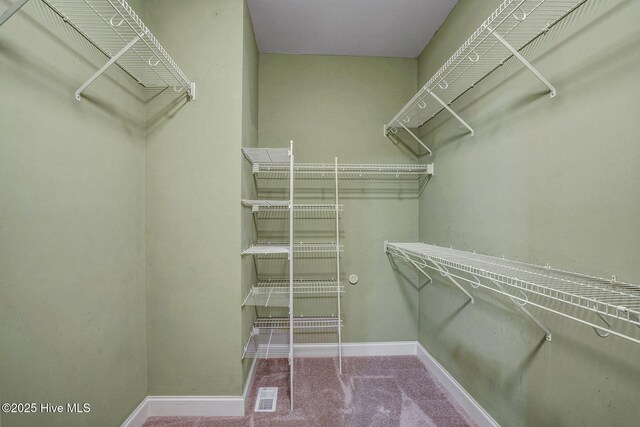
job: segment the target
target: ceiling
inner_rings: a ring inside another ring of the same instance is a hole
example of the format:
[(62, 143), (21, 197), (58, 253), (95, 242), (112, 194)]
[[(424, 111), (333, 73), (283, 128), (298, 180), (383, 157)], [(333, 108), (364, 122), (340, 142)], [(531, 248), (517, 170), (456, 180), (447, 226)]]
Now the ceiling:
[(307, 54), (396, 57), (414, 58), (418, 56), (457, 2), (457, 0), (248, 0), (259, 51), (263, 53)]

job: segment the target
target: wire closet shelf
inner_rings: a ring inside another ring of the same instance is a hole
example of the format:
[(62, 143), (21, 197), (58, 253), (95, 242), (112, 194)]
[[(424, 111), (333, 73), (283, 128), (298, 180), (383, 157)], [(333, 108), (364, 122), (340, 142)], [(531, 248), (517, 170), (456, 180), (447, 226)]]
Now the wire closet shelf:
[(78, 99), (82, 91), (105, 69), (114, 62), (146, 89), (160, 90), (167, 89), (177, 92), (186, 92), (190, 100), (195, 98), (195, 84), (191, 82), (130, 6), (125, 0), (41, 0), (112, 60), (75, 93)]
[[(330, 243), (320, 242), (293, 242), (293, 254), (321, 254), (326, 253), (331, 254), (335, 254), (338, 247), (340, 252), (344, 251), (344, 247), (341, 243), (337, 246), (335, 242)], [(241, 253), (244, 255), (254, 255), (258, 256), (290, 254), (290, 247), (289, 243), (275, 242), (260, 242), (251, 246)]]
[[(546, 33), (549, 29), (587, 0), (504, 0), (499, 6), (443, 65), (385, 127), (385, 135), (396, 134), (399, 129), (418, 128), (433, 118), (444, 109), (449, 109), (450, 104), (510, 58), (515, 55), (548, 87), (552, 98), (556, 95), (555, 88), (517, 52), (541, 35)], [(451, 111), (472, 133), (473, 129)]]
[[(289, 307), (289, 279), (283, 279), (281, 280), (260, 280), (251, 289), (244, 301), (242, 306), (249, 305), (265, 307)], [(332, 280), (294, 279), (293, 284), (293, 291), (294, 297), (331, 297), (336, 296), (337, 292), (344, 293), (344, 287), (339, 281)]]
[[(242, 200), (243, 205), (252, 209), (252, 213), (258, 218), (264, 219), (271, 218), (287, 218), (290, 213), (287, 201), (261, 200)], [(344, 208), (342, 204), (337, 205), (333, 204), (294, 204), (293, 209), (294, 217), (299, 218), (334, 218), (336, 214), (343, 211)]]
[[(635, 336), (631, 333), (633, 326), (640, 328), (640, 286), (611, 279), (605, 279), (566, 271), (546, 266), (542, 266), (421, 243), (386, 243), (386, 252), (395, 258), (421, 269), (428, 268), (454, 281), (461, 280), (476, 288), (481, 287), (505, 295), (521, 307), (531, 305), (592, 327), (600, 337), (615, 335), (640, 345), (640, 333)], [(544, 328), (548, 333), (548, 340), (550, 340), (550, 332)]]
[[(275, 317), (271, 318), (259, 318), (255, 321), (249, 338), (243, 352), (243, 358), (280, 358), (291, 357), (289, 339), (290, 341), (290, 319), (287, 317)], [(336, 332), (342, 325), (342, 320), (336, 316), (311, 316), (307, 317), (297, 316), (293, 318), (293, 332), (319, 331)]]

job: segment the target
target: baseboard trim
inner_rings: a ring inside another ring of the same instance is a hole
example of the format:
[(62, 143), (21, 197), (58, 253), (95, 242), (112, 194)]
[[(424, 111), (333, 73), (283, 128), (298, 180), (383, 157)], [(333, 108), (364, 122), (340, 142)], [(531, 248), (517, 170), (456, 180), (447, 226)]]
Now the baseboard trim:
[(147, 409), (147, 397), (145, 397), (138, 406), (124, 422), (120, 427), (141, 427), (149, 416)]
[(472, 420), (480, 427), (501, 427), (490, 415), (454, 378), (419, 342), (416, 342), (417, 356), (424, 366), (453, 397), (456, 401)]
[[(124, 427), (141, 427), (149, 416), (244, 416), (245, 408), (245, 403), (249, 398), (256, 372), (257, 360), (254, 359), (241, 396), (147, 396), (121, 426)], [(426, 368), (456, 400), (462, 408), (479, 427), (501, 427), (447, 371), (428, 352), (421, 344), (415, 341), (399, 341), (397, 342), (380, 342), (344, 343), (342, 347), (342, 354), (346, 357), (369, 356), (391, 356), (416, 355)], [(337, 349), (335, 344), (296, 344), (294, 348), (295, 357), (337, 357)]]
[[(370, 356), (387, 356), (416, 355), (416, 341), (400, 341), (396, 342), (374, 342), (352, 343), (342, 343), (342, 355), (345, 357)], [(338, 357), (338, 350), (336, 344), (296, 344), (294, 347), (294, 357)]]

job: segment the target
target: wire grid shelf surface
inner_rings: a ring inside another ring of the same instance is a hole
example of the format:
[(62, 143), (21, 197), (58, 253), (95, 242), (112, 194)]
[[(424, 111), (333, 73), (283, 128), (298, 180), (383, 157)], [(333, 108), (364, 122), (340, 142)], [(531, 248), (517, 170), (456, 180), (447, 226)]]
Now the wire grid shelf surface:
[[(245, 255), (251, 254), (254, 255), (270, 255), (289, 254), (289, 243), (279, 242), (266, 242), (255, 244), (241, 253)], [(328, 253), (336, 253), (336, 243), (303, 242), (293, 242), (293, 250), (294, 254), (303, 254), (307, 253), (311, 254)], [(340, 243), (339, 248), (341, 253), (345, 247)]]
[[(560, 302), (584, 310), (632, 324), (640, 328), (640, 286), (632, 284), (565, 271), (546, 266), (542, 266), (421, 243), (387, 243), (387, 252), (401, 259), (421, 260), (426, 267), (426, 262), (433, 263), (468, 274), (476, 278), (483, 278), (496, 281), (508, 287), (510, 296), (525, 303), (529, 301), (528, 295), (541, 297), (538, 307), (587, 323), (562, 312), (555, 304), (552, 308), (551, 302)], [(610, 329), (611, 325), (599, 329), (640, 344), (638, 339)]]
[[(252, 212), (259, 218), (284, 218), (289, 216), (288, 202), (264, 200), (242, 200), (243, 205), (247, 206), (252, 208)], [(294, 216), (298, 218), (309, 218), (328, 217), (335, 218), (336, 212), (336, 204), (294, 204)], [(345, 209), (342, 204), (337, 205), (337, 212), (341, 212)]]
[[(432, 174), (432, 165), (424, 164), (338, 164), (338, 179), (364, 180), (422, 181)], [(297, 163), (294, 167), (294, 176), (299, 179), (335, 179), (335, 165), (318, 163)], [(289, 168), (287, 164), (281, 163), (253, 163), (253, 173), (257, 178), (268, 179), (284, 179), (289, 177)]]
[(289, 150), (285, 148), (242, 148), (243, 153), (248, 160), (253, 164), (260, 163), (282, 163), (282, 166), (289, 170)]
[[(289, 280), (275, 280), (259, 281), (255, 286), (251, 288), (250, 292), (244, 300), (243, 305), (249, 305), (267, 307), (289, 307)], [(322, 280), (294, 279), (293, 286), (293, 291), (294, 297), (327, 297), (336, 296), (338, 292), (344, 292), (344, 286), (339, 282), (332, 280)]]
[[(289, 331), (290, 319), (287, 317), (275, 317), (271, 318), (259, 318), (255, 321), (248, 341), (243, 352), (243, 358), (283, 358), (290, 357), (289, 337)], [(326, 331), (336, 332), (341, 326), (343, 322), (336, 316), (313, 316), (305, 317), (297, 316), (293, 318), (293, 326), (294, 332), (299, 333)]]
[(177, 92), (185, 91), (193, 98), (193, 87), (191, 82), (126, 1), (122, 0), (41, 0), (59, 14), (67, 22), (104, 53), (111, 58), (137, 37), (141, 37), (133, 47), (126, 51), (116, 62), (120, 67), (144, 87), (152, 89), (171, 88)]
[(448, 105), (510, 58), (513, 54), (491, 33), (496, 32), (517, 50), (521, 49), (587, 0), (504, 0), (500, 5), (427, 82), (387, 125), (387, 133), (391, 132), (396, 133), (398, 127), (416, 128), (421, 126), (445, 108), (430, 93), (434, 94)]

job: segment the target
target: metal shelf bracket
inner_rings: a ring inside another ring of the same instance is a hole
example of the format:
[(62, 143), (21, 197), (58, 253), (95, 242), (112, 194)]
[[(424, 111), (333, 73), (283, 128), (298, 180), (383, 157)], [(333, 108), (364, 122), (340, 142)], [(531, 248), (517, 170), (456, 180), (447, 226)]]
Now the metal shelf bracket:
[(471, 135), (472, 136), (476, 135), (472, 127), (465, 121), (440, 98), (434, 93), (433, 92), (428, 90), (428, 93), (439, 103), (448, 111), (463, 125), (468, 129)]
[(16, 0), (7, 10), (0, 15), (0, 27), (17, 12), (30, 0)]
[(112, 65), (125, 53), (131, 48), (139, 41), (141, 40), (141, 36), (139, 35), (133, 39), (117, 53), (102, 67), (93, 75), (76, 91), (75, 96), (76, 100), (80, 102), (82, 92), (88, 87), (101, 75)]
[(515, 57), (533, 73), (543, 84), (549, 88), (550, 92), (550, 98), (555, 98), (557, 94), (556, 87), (549, 82), (533, 65), (529, 62), (509, 43), (495, 30), (489, 29), (494, 37), (512, 53), (514, 57)]
[[(501, 290), (504, 295), (508, 297), (510, 301), (537, 325), (545, 332), (545, 337), (546, 341), (551, 342), (552, 340), (552, 334), (550, 330), (546, 327), (532, 314), (525, 308), (526, 302), (520, 303), (519, 300), (509, 295), (503, 285), (496, 281), (492, 279), (487, 279), (492, 283), (500, 290)], [(521, 292), (524, 296), (523, 300), (527, 301), (528, 299), (525, 294)], [(474, 277), (479, 283), (479, 279), (475, 276)]]

